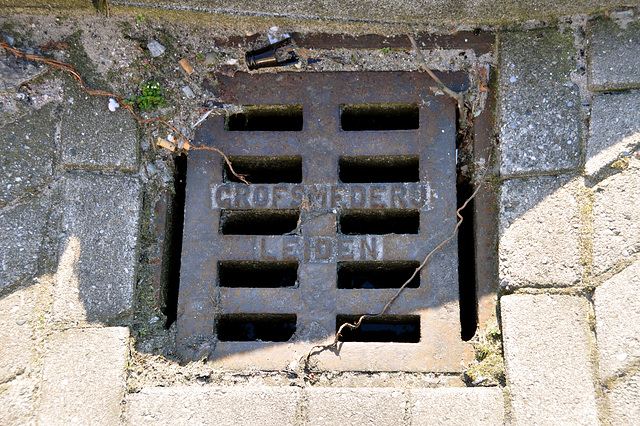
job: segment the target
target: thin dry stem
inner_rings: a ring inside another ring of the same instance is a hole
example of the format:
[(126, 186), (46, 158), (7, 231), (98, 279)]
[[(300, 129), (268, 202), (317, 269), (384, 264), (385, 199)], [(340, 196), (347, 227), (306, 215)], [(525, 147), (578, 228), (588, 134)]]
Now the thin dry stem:
[(439, 89), (451, 97), (456, 101), (458, 108), (459, 112), (462, 113), (464, 104), (463, 96), (447, 87), (427, 66), (423, 55), (414, 38), (410, 35), (407, 35), (410, 41), (416, 54), (417, 59), (421, 66), (436, 83)]

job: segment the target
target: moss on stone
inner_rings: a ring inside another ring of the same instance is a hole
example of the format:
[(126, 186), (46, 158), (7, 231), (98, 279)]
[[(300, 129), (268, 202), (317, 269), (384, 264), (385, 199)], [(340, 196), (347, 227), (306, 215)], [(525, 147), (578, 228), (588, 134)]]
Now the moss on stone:
[(473, 386), (492, 386), (505, 384), (505, 374), (503, 357), (502, 352), (502, 336), (500, 328), (495, 320), (488, 323), (485, 328), (481, 333), (477, 334), (472, 343), (474, 347), (476, 360), (467, 369), (464, 374), (466, 382)]

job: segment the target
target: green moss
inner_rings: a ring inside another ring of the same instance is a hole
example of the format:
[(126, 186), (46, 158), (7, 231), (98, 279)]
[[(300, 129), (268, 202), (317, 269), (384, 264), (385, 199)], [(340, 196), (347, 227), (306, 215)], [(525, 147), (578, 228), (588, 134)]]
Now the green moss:
[(505, 373), (502, 352), (502, 336), (501, 331), (497, 323), (493, 321), (486, 326), (482, 333), (475, 337), (473, 343), (476, 359), (464, 373), (465, 381), (469, 384), (477, 386), (492, 386), (505, 384)]
[(630, 165), (630, 159), (627, 157), (621, 157), (621, 158), (614, 162), (611, 166), (611, 168), (621, 171), (626, 170)]

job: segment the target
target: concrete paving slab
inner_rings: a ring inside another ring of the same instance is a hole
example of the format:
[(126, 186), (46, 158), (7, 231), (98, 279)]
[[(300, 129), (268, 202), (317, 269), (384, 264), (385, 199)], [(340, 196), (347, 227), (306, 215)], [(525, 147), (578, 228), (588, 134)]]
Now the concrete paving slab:
[(593, 208), (594, 224), (593, 258), (594, 264), (594, 273), (598, 274), (607, 270), (620, 261), (627, 261), (632, 254), (640, 250), (640, 190), (640, 161), (632, 160), (633, 166), (621, 173), (615, 175), (602, 182), (594, 188), (594, 204)]
[(621, 89), (640, 88), (640, 37), (640, 21), (630, 22), (630, 19), (617, 20), (599, 18), (589, 22), (587, 28), (587, 38), (590, 42), (589, 57), (589, 89), (596, 91), (617, 90)]
[(55, 319), (62, 321), (101, 321), (107, 323), (115, 323), (129, 315), (133, 307), (137, 259), (137, 242), (140, 207), (140, 184), (137, 178), (125, 176), (113, 176), (69, 173), (65, 182), (62, 227), (63, 235), (59, 249), (60, 255), (56, 276), (56, 290), (53, 307)]
[(54, 177), (54, 165), (56, 161), (56, 133), (58, 128), (56, 120), (52, 118), (52, 108), (45, 107), (1, 128), (3, 147), (3, 154), (0, 158), (0, 208), (30, 194), (40, 192)]
[(28, 377), (20, 377), (14, 380), (0, 384), (0, 415), (0, 424), (5, 425), (30, 425), (35, 424), (35, 405), (37, 397), (36, 390), (38, 383), (36, 379)]
[(613, 390), (607, 392), (609, 403), (609, 423), (616, 426), (621, 425), (637, 425), (640, 418), (640, 373), (636, 373), (617, 385)]
[(127, 396), (125, 423), (132, 425), (225, 425), (250, 425), (279, 426), (296, 424), (296, 408), (300, 392), (299, 388), (291, 387), (203, 387), (198, 385), (167, 388), (144, 388), (139, 392)]
[(0, 300), (0, 384), (26, 372), (32, 359), (34, 347), (33, 332), (35, 317), (35, 311), (39, 296), (38, 286), (34, 286), (11, 293)]
[(45, 352), (41, 400), (38, 415), (38, 424), (55, 425), (83, 424), (90, 425), (107, 425), (120, 424), (121, 402), (124, 394), (125, 372), (129, 351), (128, 341), (129, 333), (128, 328), (122, 327), (112, 328), (72, 329), (55, 333), (48, 338)]
[(600, 285), (595, 292), (596, 331), (598, 348), (599, 366), (601, 378), (605, 380), (640, 359), (640, 260), (636, 260), (633, 264)]
[[(402, 2), (395, 0), (380, 0), (365, 2), (346, 2), (335, 0), (326, 0), (322, 4), (311, 2), (258, 1), (257, 2), (222, 0), (214, 2), (205, 2), (194, 0), (118, 0), (115, 4), (139, 7), (145, 5), (149, 7), (188, 10), (206, 11), (239, 16), (245, 15), (254, 16), (277, 17), (288, 16), (297, 18), (352, 22), (385, 22), (448, 25), (458, 25), (465, 23), (505, 25), (510, 22), (549, 18), (579, 13), (597, 12), (618, 6), (622, 3), (618, 0), (582, 0), (578, 2), (563, 0), (550, 0), (545, 2), (544, 7), (537, 0), (473, 0), (427, 0), (420, 2)], [(638, 0), (625, 0), (624, 5), (639, 5)], [(27, 4), (40, 2), (43, 0), (26, 0)], [(56, 3), (66, 2), (71, 0), (57, 0)]]
[[(599, 173), (610, 169), (611, 164), (623, 157), (628, 157), (640, 147), (640, 92), (625, 92), (623, 93), (596, 95), (594, 98), (591, 116), (585, 167), (585, 174), (591, 178), (595, 178)], [(640, 60), (636, 61), (640, 64)]]
[(581, 183), (579, 179), (566, 175), (556, 177), (542, 177), (526, 179), (514, 179), (503, 182), (501, 189), (500, 210), (499, 268), (501, 285), (513, 287), (528, 285), (570, 285), (579, 282), (583, 268), (580, 259), (580, 228), (579, 205), (575, 195)]
[(122, 107), (113, 112), (108, 109), (109, 98), (104, 96), (89, 96), (76, 84), (70, 84), (65, 89), (64, 100), (71, 105), (62, 115), (61, 145), (62, 162), (66, 168), (92, 170), (111, 169), (135, 172), (138, 168), (138, 156), (137, 123), (129, 111)]
[(35, 78), (47, 70), (47, 68), (45, 64), (26, 60), (15, 55), (4, 55), (0, 57), (0, 90), (5, 91), (15, 90), (19, 86)]
[(431, 389), (409, 389), (411, 407), (412, 425), (423, 425), (427, 426), (436, 425), (460, 426), (475, 425), (498, 425), (504, 423), (504, 398), (502, 388), (453, 388)]
[(344, 424), (355, 425), (395, 425), (408, 424), (410, 415), (408, 394), (404, 389), (394, 388), (307, 388), (307, 423), (314, 425), (331, 425)]
[(500, 44), (498, 111), (500, 122), (501, 176), (506, 177), (529, 173), (566, 171), (578, 168), (580, 157), (580, 99), (578, 86), (570, 80), (570, 73), (577, 66), (573, 35), (553, 29), (539, 29), (523, 32), (507, 32), (501, 35)]
[(43, 242), (45, 229), (49, 217), (51, 206), (51, 198), (47, 195), (31, 199), (25, 203), (4, 209), (0, 214), (0, 245), (3, 249), (0, 252), (0, 295), (5, 294), (16, 286), (27, 283), (38, 274), (38, 262), (41, 246)]
[(525, 294), (514, 294), (501, 297), (501, 307), (505, 361), (507, 372), (507, 382), (511, 396), (512, 411), (516, 424), (556, 425), (561, 424), (598, 424), (598, 418), (588, 322), (588, 304), (585, 298), (565, 295)]

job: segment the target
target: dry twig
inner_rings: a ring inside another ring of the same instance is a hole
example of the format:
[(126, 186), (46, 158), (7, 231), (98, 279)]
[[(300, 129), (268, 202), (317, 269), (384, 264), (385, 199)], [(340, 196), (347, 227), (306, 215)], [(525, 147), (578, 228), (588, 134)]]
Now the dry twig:
[(462, 94), (456, 92), (447, 87), (427, 66), (424, 58), (421, 51), (416, 42), (414, 38), (410, 35), (407, 35), (410, 41), (416, 54), (417, 59), (421, 66), (435, 82), (438, 88), (451, 97), (456, 101), (459, 111), (462, 115), (464, 104), (464, 102)]
[(415, 270), (411, 276), (404, 283), (378, 314), (369, 314), (361, 315), (356, 323), (345, 323), (341, 325), (335, 335), (334, 340), (331, 344), (325, 345), (317, 345), (312, 347), (307, 354), (305, 358), (305, 368), (308, 369), (310, 357), (325, 350), (336, 348), (342, 336), (342, 332), (347, 328), (353, 330), (358, 329), (365, 319), (375, 318), (384, 315), (387, 311), (398, 298), (407, 286), (421, 270), (425, 267), (431, 256), (449, 242), (455, 238), (463, 221), (463, 217), (460, 213), (477, 194), (481, 188), (489, 168), (492, 157), (493, 147), (488, 155), (487, 161), (487, 165), (482, 175), (476, 188), (472, 194), (456, 212), (458, 219), (451, 236), (441, 242), (441, 243), (428, 253), (422, 262)]

